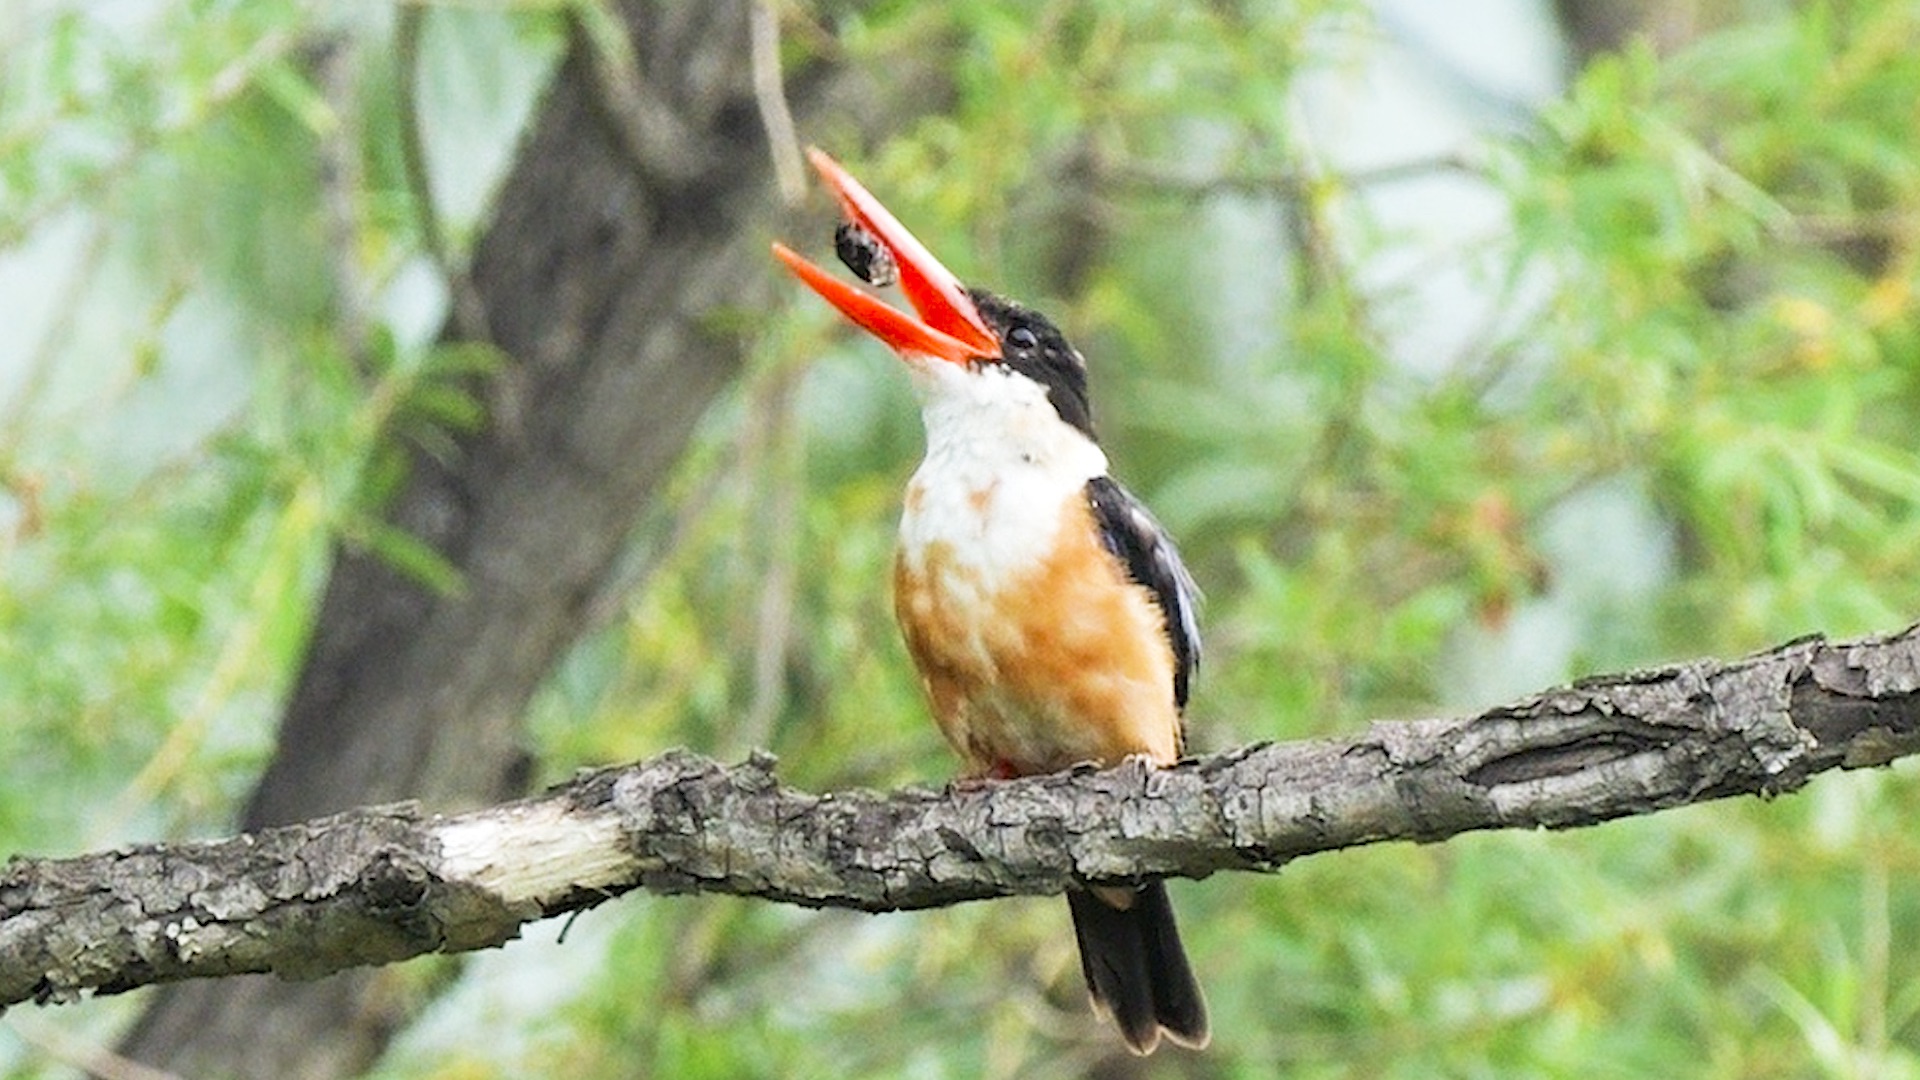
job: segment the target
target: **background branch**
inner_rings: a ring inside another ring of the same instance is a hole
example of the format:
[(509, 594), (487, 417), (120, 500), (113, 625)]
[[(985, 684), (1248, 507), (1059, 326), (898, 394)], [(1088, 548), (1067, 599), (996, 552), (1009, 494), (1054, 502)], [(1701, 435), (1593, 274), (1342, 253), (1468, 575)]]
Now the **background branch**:
[(1881, 765), (1920, 747), (1920, 626), (1891, 636), (1834, 644), (1812, 637), (1734, 662), (1704, 661), (1591, 679), (1467, 718), (1378, 723), (1352, 739), (1257, 745), (1156, 770), (1135, 763), (1104, 771), (1085, 769), (966, 790), (808, 794), (778, 785), (765, 755), (731, 767), (682, 751), (629, 767), (587, 773), (538, 797), (452, 817), (427, 817), (413, 803), (361, 810), (214, 842), (147, 846), (59, 860), (14, 859), (0, 878), (0, 1005), (116, 992), (155, 982), (269, 970), (296, 979), (424, 954), (499, 946), (531, 920), (583, 909), (638, 887), (658, 892), (719, 892), (880, 912), (1009, 895), (1058, 893), (1078, 881), (1273, 869), (1298, 856), (1388, 840), (1435, 841), (1474, 829), (1572, 827), (1731, 795), (1790, 792), (1824, 770)]

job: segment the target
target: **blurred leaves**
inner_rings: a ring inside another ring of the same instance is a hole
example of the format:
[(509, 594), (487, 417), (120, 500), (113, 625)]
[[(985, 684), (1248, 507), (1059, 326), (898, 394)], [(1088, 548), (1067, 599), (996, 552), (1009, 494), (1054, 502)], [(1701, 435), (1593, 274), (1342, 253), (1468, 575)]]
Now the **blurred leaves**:
[[(391, 101), (376, 92), (337, 102), (309, 71), (313, 58), (354, 33), (377, 43), (381, 22), (322, 19), (299, 5), (186, 4), (103, 10), (45, 5), (10, 15), (0, 97), (0, 239), (10, 336), (0, 343), (0, 695), (4, 750), (25, 769), (0, 795), (0, 850), (68, 850), (127, 838), (223, 827), (270, 744), (278, 700), (297, 663), (332, 539), (364, 544), (439, 588), (457, 588), (444, 561), (418, 540), (381, 523), (379, 507), (403, 476), (397, 437), (442, 455), (486, 420), (478, 390), (499, 364), (490, 347), (434, 344), (445, 289), (422, 277), (418, 236), (407, 213), (358, 214), (364, 232), (330, 234), (323, 189), (348, 181), (329, 172), (323, 138), (392, 138)], [(345, 203), (405, 205), (395, 156), (377, 154)], [(363, 299), (379, 306), (377, 331), (364, 341), (348, 330)], [(391, 78), (376, 62), (358, 75), (376, 89)], [(523, 63), (542, 66), (545, 54), (523, 50)]]

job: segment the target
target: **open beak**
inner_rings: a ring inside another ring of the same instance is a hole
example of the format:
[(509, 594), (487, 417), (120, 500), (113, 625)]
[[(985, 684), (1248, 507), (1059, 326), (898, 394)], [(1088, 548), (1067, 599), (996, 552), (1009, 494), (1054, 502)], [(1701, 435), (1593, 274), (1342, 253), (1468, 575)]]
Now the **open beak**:
[(808, 148), (808, 158), (840, 203), (845, 217), (887, 250), (897, 268), (899, 286), (918, 316), (909, 315), (840, 280), (782, 244), (773, 243), (773, 252), (794, 274), (856, 324), (899, 352), (926, 355), (956, 363), (1001, 357), (1001, 348), (963, 286), (887, 209), (833, 159), (817, 148)]

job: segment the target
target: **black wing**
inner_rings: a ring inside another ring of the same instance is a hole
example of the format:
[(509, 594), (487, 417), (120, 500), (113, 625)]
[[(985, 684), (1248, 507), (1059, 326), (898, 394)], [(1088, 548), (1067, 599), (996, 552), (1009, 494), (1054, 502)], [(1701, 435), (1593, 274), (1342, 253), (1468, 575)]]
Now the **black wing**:
[(1162, 611), (1175, 662), (1174, 689), (1176, 705), (1183, 709), (1188, 700), (1190, 679), (1199, 662), (1201, 647), (1197, 620), (1198, 588), (1182, 562), (1170, 538), (1141, 503), (1112, 478), (1103, 475), (1089, 481), (1085, 490), (1104, 546), (1122, 561), (1132, 579), (1150, 590)]

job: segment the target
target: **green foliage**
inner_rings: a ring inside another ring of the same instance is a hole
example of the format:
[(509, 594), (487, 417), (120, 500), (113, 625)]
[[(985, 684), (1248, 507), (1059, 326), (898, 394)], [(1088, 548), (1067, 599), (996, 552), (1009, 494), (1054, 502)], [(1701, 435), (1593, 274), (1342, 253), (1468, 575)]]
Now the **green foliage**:
[[(1586, 433), (1593, 451), (1656, 477), (1659, 498), (1700, 551), (1697, 574), (1679, 590), (1679, 616), (1691, 625), (1713, 616), (1740, 645), (1813, 629), (1844, 633), (1892, 625), (1914, 609), (1911, 532), (1915, 514), (1913, 275), (1913, 254), (1897, 223), (1913, 206), (1920, 179), (1911, 150), (1911, 123), (1890, 102), (1912, 92), (1920, 74), (1890, 42), (1914, 40), (1914, 13), (1888, 4), (1855, 12), (1816, 6), (1797, 18), (1738, 28), (1663, 67), (1642, 52), (1601, 62), (1548, 118), (1551, 138), (1528, 166), (1516, 206), (1524, 239), (1566, 277), (1550, 324), (1564, 382), (1557, 403), (1587, 402), (1586, 413), (1613, 430)], [(1865, 565), (1889, 571), (1885, 580), (1858, 572)]]
[[(955, 84), (953, 108), (874, 148), (830, 124), (815, 133), (965, 277), (1045, 307), (1092, 358), (1100, 423), (1118, 470), (1174, 531), (1207, 590), (1207, 652), (1191, 720), (1200, 748), (1356, 730), (1368, 720), (1465, 708), (1586, 672), (1750, 649), (1798, 634), (1895, 630), (1920, 611), (1920, 334), (1916, 335), (1920, 14), (1900, 0), (1835, 2), (1747, 16), (1667, 57), (1639, 48), (1598, 60), (1519, 131), (1383, 170), (1343, 166), (1301, 103), (1393, 49), (1393, 34), (1351, 6), (1348, 4), (881, 5), (807, 24), (786, 43), (795, 64), (821, 50), (884, 75), (936, 55)], [(333, 539), (366, 545), (439, 589), (460, 589), (456, 572), (377, 513), (403, 476), (387, 432), (444, 454), (488, 416), (473, 388), (499, 358), (430, 344), (443, 310), (401, 163), (386, 22), (367, 13), (325, 19), (294, 4), (160, 4), (137, 26), (55, 7), (0, 36), (1, 303), (16, 327), (0, 354), (0, 760), (0, 850), (60, 851), (133, 837), (216, 830), (262, 760)], [(1920, 1076), (1920, 851), (1908, 827), (1920, 797), (1906, 768), (1824, 779), (1790, 799), (1708, 806), (1566, 835), (1494, 835), (1320, 857), (1278, 875), (1175, 886), (1216, 1021), (1214, 1049), (1153, 1064), (1189, 1076)], [(536, 701), (529, 726), (546, 777), (685, 744), (726, 757), (767, 746), (803, 786), (938, 784), (952, 771), (896, 642), (886, 590), (899, 491), (919, 449), (918, 417), (893, 360), (793, 291), (757, 335), (754, 362), (639, 528), (621, 591)], [(511, 1006), (428, 1025), (394, 1050), (380, 1075), (975, 1076), (1121, 1074), (1113, 1038), (1087, 1019), (1061, 904), (1020, 901), (877, 919), (716, 899), (633, 899), (587, 915), (564, 947), (528, 941), (478, 963), (455, 997), (530, 985)], [(500, 160), (557, 43), (556, 14), (428, 10), (421, 59), (434, 160)], [(1484, 233), (1395, 220), (1382, 197), (1407, 181), (1448, 183), (1494, 208)], [(446, 226), (457, 247), (482, 224), (479, 179)], [(0, 1071), (35, 1077), (55, 1068), (0, 1037)], [(359, 161), (343, 222), (322, 162)], [(350, 49), (344, 76), (322, 78), (308, 44)], [(1443, 278), (1478, 298), (1464, 314), (1431, 297)], [(43, 1019), (99, 1028), (91, 1005)]]
[[(0, 350), (6, 396), (0, 429), (0, 709), (9, 717), (0, 738), (16, 772), (0, 790), (0, 850), (60, 851), (167, 832), (221, 830), (270, 744), (272, 717), (299, 655), (332, 536), (363, 543), (440, 588), (458, 588), (448, 566), (416, 540), (380, 523), (379, 504), (397, 478), (387, 437), (396, 431), (431, 449), (484, 419), (468, 388), (494, 361), (486, 350), (432, 345), (433, 300), (407, 288), (405, 259), (421, 259), (411, 219), (375, 210), (402, 181), (367, 164), (362, 187), (341, 192), (344, 219), (329, 220), (322, 189), (331, 161), (361, 159), (353, 137), (392, 122), (343, 112), (310, 66), (318, 41), (377, 49), (379, 25), (317, 24), (295, 4), (192, 4), (110, 13), (56, 7), (25, 14), (7, 53), (0, 99), (0, 223), (10, 334)], [(385, 76), (379, 61), (342, 81)]]

